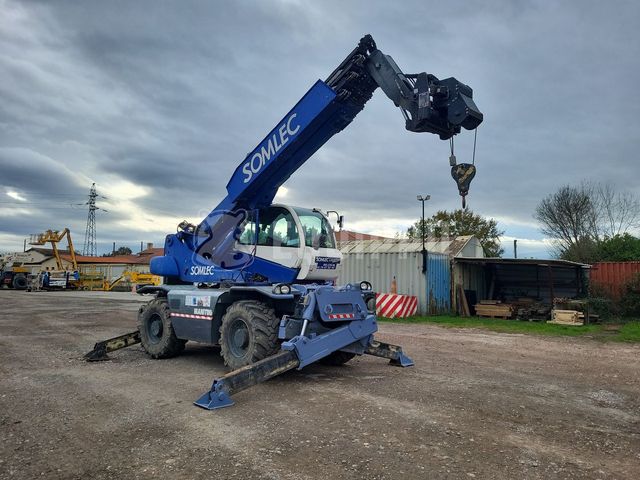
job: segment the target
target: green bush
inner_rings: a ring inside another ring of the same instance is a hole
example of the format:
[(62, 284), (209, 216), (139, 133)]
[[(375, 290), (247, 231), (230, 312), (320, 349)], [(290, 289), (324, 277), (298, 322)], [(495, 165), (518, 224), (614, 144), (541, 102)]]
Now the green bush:
[(589, 309), (590, 314), (595, 314), (599, 316), (602, 321), (609, 321), (612, 317), (616, 316), (618, 310), (616, 304), (609, 298), (602, 296), (596, 296), (594, 297), (590, 297), (587, 302)]
[(640, 274), (636, 274), (631, 281), (628, 282), (625, 286), (624, 293), (620, 301), (620, 307), (622, 315), (628, 317), (640, 317)]

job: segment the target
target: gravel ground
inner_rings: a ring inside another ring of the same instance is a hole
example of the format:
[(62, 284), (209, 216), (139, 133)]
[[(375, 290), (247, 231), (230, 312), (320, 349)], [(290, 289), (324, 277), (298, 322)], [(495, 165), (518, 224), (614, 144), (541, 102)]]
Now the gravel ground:
[(142, 478), (298, 479), (527, 478), (640, 478), (640, 346), (612, 344), (585, 339), (540, 337), (443, 328), (430, 325), (381, 325), (380, 339), (402, 345), (417, 365), (409, 369), (393, 368), (380, 358), (360, 357), (342, 367), (311, 366), (300, 372), (292, 372), (236, 395), (236, 406), (212, 412), (195, 408), (191, 402), (208, 389), (213, 378), (225, 372), (216, 349), (188, 343), (184, 356), (170, 360), (151, 361), (138, 345), (112, 354), (113, 361), (87, 364), (79, 358), (97, 341), (133, 330), (140, 300), (133, 294), (77, 292), (19, 292), (2, 290), (0, 298), (0, 478)]

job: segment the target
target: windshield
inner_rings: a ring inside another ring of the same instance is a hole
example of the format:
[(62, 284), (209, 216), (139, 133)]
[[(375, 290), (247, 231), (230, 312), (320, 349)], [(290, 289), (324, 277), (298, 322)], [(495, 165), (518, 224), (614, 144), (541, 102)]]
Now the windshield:
[(324, 216), (320, 213), (315, 211), (301, 208), (294, 208), (300, 220), (303, 230), (302, 234), (304, 237), (305, 245), (310, 247), (319, 248), (335, 248), (334, 234), (331, 226)]

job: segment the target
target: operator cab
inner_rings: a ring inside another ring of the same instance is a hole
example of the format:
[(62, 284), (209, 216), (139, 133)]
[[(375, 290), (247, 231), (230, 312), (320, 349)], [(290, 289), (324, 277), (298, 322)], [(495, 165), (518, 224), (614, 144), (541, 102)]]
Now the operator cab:
[(300, 269), (296, 280), (323, 281), (336, 279), (339, 273), (342, 256), (336, 245), (335, 234), (326, 216), (318, 210), (275, 204), (266, 208), (252, 211), (243, 225), (243, 230), (236, 245), (236, 250), (292, 268)]

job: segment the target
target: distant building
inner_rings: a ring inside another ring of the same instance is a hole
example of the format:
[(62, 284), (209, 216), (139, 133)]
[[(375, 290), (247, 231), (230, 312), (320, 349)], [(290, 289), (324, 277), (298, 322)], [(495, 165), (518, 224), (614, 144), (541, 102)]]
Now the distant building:
[[(154, 256), (162, 255), (163, 248), (153, 248), (153, 244), (148, 244), (147, 249), (137, 254), (100, 257), (86, 256), (76, 254), (76, 259), (80, 272), (94, 275), (98, 274), (108, 279), (114, 279), (120, 276), (125, 271), (136, 271), (142, 273), (149, 272), (150, 259)], [(2, 263), (10, 266), (15, 264), (27, 268), (31, 274), (43, 271), (53, 271), (58, 269), (55, 257), (52, 248), (32, 247), (23, 252), (10, 253), (2, 257)], [(70, 252), (66, 250), (58, 250), (64, 270), (73, 270)]]

